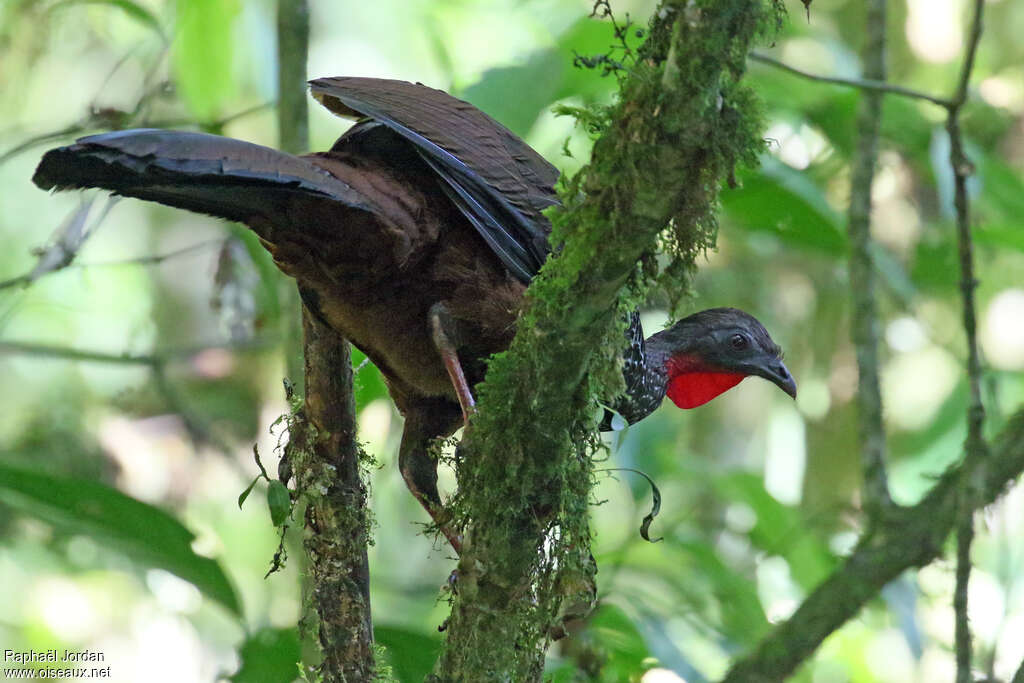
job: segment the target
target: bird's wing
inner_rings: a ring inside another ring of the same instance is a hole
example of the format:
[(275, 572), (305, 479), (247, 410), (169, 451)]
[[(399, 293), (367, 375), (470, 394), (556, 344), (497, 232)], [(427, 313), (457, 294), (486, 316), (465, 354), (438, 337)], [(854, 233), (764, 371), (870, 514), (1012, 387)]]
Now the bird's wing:
[(34, 173), (33, 182), (41, 188), (62, 190), (98, 187), (123, 195), (140, 198), (248, 224), (254, 218), (272, 218), (285, 213), (285, 205), (297, 198), (323, 199), (363, 211), (372, 211), (361, 194), (310, 161), (255, 144), (210, 134), (152, 129), (135, 129), (84, 137), (71, 145), (47, 151)]
[(435, 89), (402, 81), (380, 79), (340, 77), (319, 79), (309, 82), (313, 96), (331, 111), (345, 117), (370, 118), (389, 127), (411, 143), (442, 180), (446, 192), (514, 275), (526, 283), (539, 270), (550, 249), (547, 239), (551, 226), (541, 211), (558, 202), (553, 187), (559, 172), (512, 132), (474, 106)]

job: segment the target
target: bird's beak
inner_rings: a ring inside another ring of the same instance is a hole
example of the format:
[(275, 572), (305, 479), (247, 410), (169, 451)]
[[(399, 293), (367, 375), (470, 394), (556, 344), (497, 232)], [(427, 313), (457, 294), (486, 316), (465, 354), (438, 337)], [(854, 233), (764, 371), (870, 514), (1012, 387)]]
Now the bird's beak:
[(777, 386), (794, 399), (796, 399), (797, 393), (797, 387), (794, 379), (783, 362), (777, 358), (766, 358), (761, 362), (751, 365), (750, 370), (750, 374), (758, 376), (768, 380)]

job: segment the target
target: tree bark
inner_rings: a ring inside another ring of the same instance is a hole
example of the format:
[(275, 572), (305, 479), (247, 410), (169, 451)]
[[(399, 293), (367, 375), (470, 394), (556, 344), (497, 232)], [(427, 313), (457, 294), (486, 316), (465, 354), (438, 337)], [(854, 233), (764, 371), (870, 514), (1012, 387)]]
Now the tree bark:
[(356, 415), (352, 387), (353, 376), (348, 342), (305, 310), (303, 314), (306, 390), (303, 420), (296, 421), (299, 428), (291, 437), (296, 443), (290, 454), (299, 490), (308, 501), (305, 518), (306, 534), (304, 544), (308, 555), (314, 605), (319, 618), (319, 639), (323, 657), (321, 672), (326, 682), (371, 681), (374, 671), (367, 549), (370, 526), (366, 492), (361, 469), (361, 451), (356, 440)]
[(620, 100), (610, 113), (610, 125), (595, 145), (592, 164), (570, 184), (563, 209), (554, 215), (553, 243), (563, 246), (528, 288), (528, 304), (509, 352), (492, 359), (475, 416), (465, 434), (458, 459), (459, 492), (454, 505), (456, 521), (466, 532), (445, 646), (432, 679), (444, 681), (540, 680), (551, 628), (558, 622), (561, 605), (592, 599), (594, 589), (588, 513), (591, 487), (591, 454), (595, 445), (592, 395), (622, 377), (614, 360), (623, 346), (624, 311), (619, 292), (631, 280), (637, 284), (638, 260), (653, 253), (658, 236), (672, 220), (678, 259), (685, 266), (701, 248), (713, 242), (713, 208), (719, 186), (738, 160), (752, 161), (763, 146), (750, 94), (738, 85), (750, 44), (759, 34), (772, 32), (777, 24), (776, 5), (753, 0), (669, 1), (658, 10), (647, 43), (624, 79)]

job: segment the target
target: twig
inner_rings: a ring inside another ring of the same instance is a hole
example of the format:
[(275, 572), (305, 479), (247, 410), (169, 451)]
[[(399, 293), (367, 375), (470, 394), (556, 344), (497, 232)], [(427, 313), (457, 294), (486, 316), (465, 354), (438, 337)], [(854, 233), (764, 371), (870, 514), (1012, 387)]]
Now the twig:
[(0, 283), (0, 290), (16, 286), (27, 286), (48, 275), (69, 268), (88, 238), (97, 231), (120, 198), (116, 196), (110, 196), (99, 215), (92, 222), (91, 226), (86, 226), (93, 199), (84, 200), (57, 231), (47, 247), (39, 251), (36, 265), (28, 272)]
[(77, 135), (85, 131), (87, 128), (85, 123), (75, 123), (56, 131), (41, 134), (31, 137), (16, 145), (0, 155), (0, 165), (24, 151), (38, 145), (47, 144), (70, 136)]
[(971, 546), (974, 536), (973, 517), (974, 509), (970, 504), (968, 490), (972, 485), (970, 481), (965, 480), (960, 483), (961, 489), (962, 506), (958, 513), (959, 517), (956, 532), (956, 560), (955, 587), (953, 601), (955, 616), (955, 655), (957, 668), (956, 683), (971, 683), (974, 679), (972, 672), (972, 637), (968, 615), (968, 591), (971, 568)]
[(33, 136), (0, 154), (0, 165), (21, 153), (36, 146), (50, 143), (98, 129), (120, 129), (130, 126), (134, 120), (147, 127), (164, 128), (179, 126), (192, 126), (206, 130), (218, 130), (238, 119), (275, 106), (275, 102), (271, 101), (250, 107), (230, 115), (208, 122), (198, 122), (193, 119), (185, 118), (159, 119), (161, 120), (136, 119), (134, 113), (108, 109), (93, 110), (80, 121), (59, 130)]
[[(871, 258), (871, 190), (876, 164), (882, 107), (883, 93), (876, 90), (863, 92), (858, 112), (857, 125), (858, 142), (853, 163), (848, 228), (851, 243), (850, 266), (851, 295), (853, 302), (852, 323), (859, 377), (859, 388), (857, 397), (865, 508), (872, 523), (892, 504), (888, 488), (885, 463), (886, 447), (879, 376), (878, 342), (878, 315), (875, 288), (876, 271)], [(866, 42), (862, 53), (866, 75), (881, 83), (886, 77), (885, 58), (886, 0), (870, 0), (866, 20)]]
[(263, 340), (255, 340), (251, 343), (211, 345), (162, 350), (151, 354), (118, 354), (15, 341), (0, 341), (0, 354), (19, 354), (81, 362), (95, 362), (148, 367), (152, 373), (154, 384), (170, 411), (180, 416), (190, 436), (194, 443), (207, 443), (224, 453), (230, 453), (232, 449), (229, 443), (216, 434), (212, 426), (201, 414), (191, 410), (186, 400), (167, 378), (167, 365), (178, 360), (190, 358), (203, 351), (216, 348), (228, 349), (241, 352), (261, 349), (270, 346)]
[(138, 365), (154, 367), (178, 360), (187, 359), (207, 350), (222, 349), (240, 352), (257, 351), (272, 347), (276, 342), (268, 339), (255, 339), (242, 343), (220, 343), (161, 350), (150, 354), (112, 353), (77, 349), (66, 347), (28, 342), (0, 340), (0, 353), (17, 354), (84, 362), (95, 362), (128, 365)]
[(870, 78), (860, 79), (825, 76), (811, 73), (797, 68), (771, 57), (760, 53), (752, 52), (749, 56), (752, 60), (773, 66), (810, 80), (866, 90), (898, 95), (927, 101), (947, 109), (951, 106), (952, 102), (944, 98), (901, 86)]
[(70, 269), (85, 269), (119, 267), (138, 265), (144, 266), (161, 264), (172, 259), (191, 254), (195, 252), (215, 247), (222, 247), (225, 243), (226, 239), (212, 239), (192, 244), (163, 254), (147, 255), (115, 260), (84, 263), (73, 263), (66, 267)]
[(223, 238), (196, 243), (168, 253), (136, 257), (125, 259), (85, 263), (69, 263), (64, 266), (49, 271), (37, 277), (33, 277), (31, 272), (0, 282), (0, 290), (21, 285), (28, 285), (45, 277), (64, 270), (80, 270), (96, 268), (122, 267), (136, 265), (144, 266), (161, 264), (168, 260), (187, 255), (208, 248), (225, 244)]
[[(950, 164), (954, 173), (956, 219), (963, 305), (963, 322), (967, 343), (967, 369), (970, 393), (967, 418), (968, 434), (965, 446), (965, 457), (968, 462), (977, 462), (986, 459), (987, 447), (983, 433), (985, 410), (981, 392), (981, 364), (977, 341), (975, 291), (978, 283), (975, 277), (967, 182), (974, 169), (965, 152), (958, 116), (967, 99), (967, 91), (982, 31), (983, 0), (975, 0), (967, 49), (956, 89), (950, 101), (946, 125), (950, 141)], [(968, 604), (968, 586), (971, 569), (970, 548), (974, 536), (973, 515), (978, 494), (972, 481), (965, 479), (959, 492), (961, 507), (958, 520), (956, 585), (954, 594), (955, 622), (955, 644), (957, 667), (957, 683), (969, 683), (973, 678), (971, 670), (972, 646), (967, 610)]]
[(120, 354), (76, 349), (51, 345), (28, 342), (8, 341), (0, 341), (0, 353), (18, 354), (60, 359), (74, 361), (97, 362), (114, 364), (139, 365), (154, 367), (163, 362), (164, 358), (158, 355), (138, 355), (127, 353)]

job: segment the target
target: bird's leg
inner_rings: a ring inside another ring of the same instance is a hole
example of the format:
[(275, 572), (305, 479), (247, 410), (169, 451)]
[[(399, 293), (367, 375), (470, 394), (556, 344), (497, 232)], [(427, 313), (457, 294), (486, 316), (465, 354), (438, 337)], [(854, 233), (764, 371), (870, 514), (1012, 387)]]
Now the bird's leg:
[(437, 303), (432, 306), (429, 313), (429, 318), (432, 340), (443, 361), (456, 393), (457, 398), (462, 410), (464, 423), (468, 424), (469, 417), (475, 409), (475, 401), (464, 374), (453, 338), (454, 322), (443, 303)]
[(448, 436), (458, 428), (460, 421), (458, 412), (450, 401), (436, 400), (414, 406), (405, 410), (405, 423), (399, 453), (399, 468), (408, 489), (427, 512), (437, 527), (447, 539), (457, 554), (461, 554), (461, 537), (449, 525), (449, 516), (441, 501), (437, 486), (437, 463), (430, 453), (431, 442), (436, 438)]

